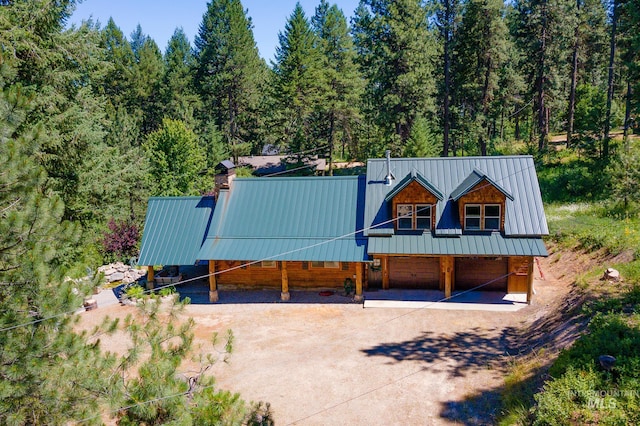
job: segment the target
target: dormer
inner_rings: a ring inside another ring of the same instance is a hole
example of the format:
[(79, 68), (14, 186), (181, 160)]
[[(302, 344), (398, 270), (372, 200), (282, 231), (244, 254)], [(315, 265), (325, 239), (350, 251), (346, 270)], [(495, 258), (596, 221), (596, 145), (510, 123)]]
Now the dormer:
[(504, 228), (506, 208), (506, 199), (513, 200), (513, 196), (481, 171), (474, 169), (470, 175), (451, 193), (451, 199), (457, 203), (459, 216), (463, 232), (504, 232)]
[(395, 188), (386, 195), (385, 199), (391, 206), (395, 231), (425, 231), (434, 229), (436, 208), (436, 203), (443, 200), (443, 195), (438, 189), (419, 173), (413, 171), (395, 185)]

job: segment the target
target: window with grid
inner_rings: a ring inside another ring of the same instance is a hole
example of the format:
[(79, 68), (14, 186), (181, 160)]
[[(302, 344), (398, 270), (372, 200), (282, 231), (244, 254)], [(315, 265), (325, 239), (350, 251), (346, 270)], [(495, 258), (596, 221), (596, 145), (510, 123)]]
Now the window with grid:
[(413, 204), (397, 204), (397, 219), (398, 217), (397, 225), (398, 229), (412, 229), (413, 221)]
[(465, 207), (465, 230), (481, 230), (481, 206), (477, 205), (467, 204)]
[(416, 205), (415, 221), (415, 229), (431, 229), (431, 205)]
[(340, 267), (340, 262), (334, 261), (312, 261), (311, 263), (311, 267), (314, 268), (323, 268), (336, 269)]
[(489, 204), (484, 206), (484, 230), (500, 230), (500, 205), (491, 205)]

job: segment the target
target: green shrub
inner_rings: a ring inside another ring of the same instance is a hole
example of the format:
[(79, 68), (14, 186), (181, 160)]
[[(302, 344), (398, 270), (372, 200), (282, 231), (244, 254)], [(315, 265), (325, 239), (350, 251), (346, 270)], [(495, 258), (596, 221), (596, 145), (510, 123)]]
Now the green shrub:
[(175, 287), (173, 286), (168, 286), (160, 289), (159, 292), (158, 292), (161, 297), (169, 296), (174, 294), (177, 292)]
[(544, 386), (543, 391), (535, 396), (537, 405), (534, 411), (535, 419), (533, 425), (559, 425), (576, 424), (577, 419), (582, 423), (587, 423), (592, 420), (593, 411), (585, 409), (589, 401), (589, 397), (595, 393), (598, 381), (597, 375), (592, 371), (579, 371), (570, 366), (562, 377), (547, 382)]
[(131, 285), (126, 288), (125, 291), (125, 296), (129, 299), (139, 299), (143, 298), (145, 294), (145, 290), (142, 286), (135, 284), (136, 285)]

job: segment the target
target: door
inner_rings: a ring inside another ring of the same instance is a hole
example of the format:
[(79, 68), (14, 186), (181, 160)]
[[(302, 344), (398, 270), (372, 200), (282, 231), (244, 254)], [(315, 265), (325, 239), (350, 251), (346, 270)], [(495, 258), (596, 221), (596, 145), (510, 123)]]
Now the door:
[(474, 258), (455, 258), (455, 290), (467, 290), (483, 285), (477, 290), (482, 291), (507, 291), (508, 273), (508, 258), (504, 257), (496, 257), (492, 258), (484, 257), (478, 257)]
[(439, 289), (439, 279), (440, 273), (439, 258), (435, 257), (389, 257), (389, 288), (395, 288), (418, 289)]

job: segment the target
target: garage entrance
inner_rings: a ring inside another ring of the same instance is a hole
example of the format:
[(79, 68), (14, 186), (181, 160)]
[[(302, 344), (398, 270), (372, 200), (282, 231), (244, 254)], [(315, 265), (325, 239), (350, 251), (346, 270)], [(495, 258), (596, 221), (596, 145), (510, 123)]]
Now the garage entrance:
[(507, 275), (508, 271), (508, 257), (497, 257), (493, 258), (485, 257), (480, 257), (476, 258), (455, 258), (455, 290), (467, 290), (486, 283), (492, 281), (491, 283), (480, 288), (479, 291), (501, 291), (506, 292), (508, 279)]
[(420, 289), (439, 289), (440, 263), (438, 257), (391, 257), (389, 260), (389, 288)]

